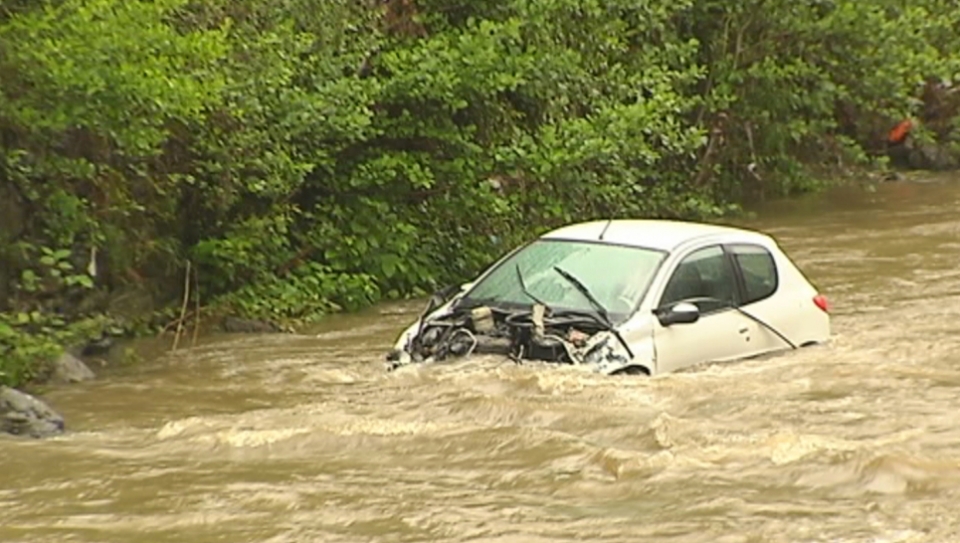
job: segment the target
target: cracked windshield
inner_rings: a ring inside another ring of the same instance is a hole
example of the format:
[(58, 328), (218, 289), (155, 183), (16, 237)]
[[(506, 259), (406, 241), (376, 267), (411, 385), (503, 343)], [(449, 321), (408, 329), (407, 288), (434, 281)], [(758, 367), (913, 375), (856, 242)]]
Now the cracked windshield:
[(7, 0), (0, 3), (0, 541), (7, 543), (397, 542), (960, 543), (960, 129), (960, 6), (944, 0), (725, 1), (321, 0)]
[[(590, 302), (590, 295), (607, 311), (624, 316), (635, 308), (665, 254), (661, 251), (643, 248), (563, 240), (538, 240), (520, 250), (492, 268), (489, 274), (477, 282), (464, 297), (464, 303), (498, 305), (529, 306), (531, 302), (539, 302), (555, 310), (597, 311)], [(588, 290), (589, 295), (579, 292), (577, 282)]]

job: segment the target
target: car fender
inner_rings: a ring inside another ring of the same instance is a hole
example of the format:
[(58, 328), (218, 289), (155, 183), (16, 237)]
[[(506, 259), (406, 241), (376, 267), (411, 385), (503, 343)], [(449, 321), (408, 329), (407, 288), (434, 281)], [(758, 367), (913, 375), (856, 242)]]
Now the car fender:
[(416, 319), (406, 328), (400, 333), (393, 347), (395, 351), (405, 351), (409, 343), (417, 334), (420, 329), (423, 322), (428, 322), (449, 312), (452, 306), (460, 300), (475, 283), (471, 282), (461, 285), (459, 291), (444, 303), (429, 313), (421, 316)]
[(608, 358), (597, 365), (596, 371), (605, 374), (612, 374), (624, 372), (633, 367), (640, 367), (646, 374), (653, 375), (657, 372), (655, 350), (653, 339), (653, 315), (636, 315), (619, 327), (618, 332), (629, 347), (629, 354), (618, 341), (619, 352), (622, 356)]

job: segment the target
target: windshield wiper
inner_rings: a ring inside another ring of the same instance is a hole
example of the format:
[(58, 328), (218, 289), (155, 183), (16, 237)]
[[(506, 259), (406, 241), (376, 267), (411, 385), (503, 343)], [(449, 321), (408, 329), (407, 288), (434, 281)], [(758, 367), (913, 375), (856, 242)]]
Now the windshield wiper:
[(585, 296), (598, 313), (605, 325), (612, 329), (613, 327), (606, 309), (593, 295), (590, 291), (588, 287), (577, 278), (565, 270), (555, 265), (553, 269), (568, 281), (581, 293)]
[(546, 309), (550, 306), (530, 292), (527, 288), (520, 269), (519, 263), (517, 263), (515, 267), (517, 277), (522, 290), (525, 294), (537, 303), (545, 307)]
[(617, 329), (613, 325), (606, 308), (594, 297), (587, 286), (574, 276), (556, 265), (553, 269), (577, 288), (578, 291), (582, 293), (595, 308), (599, 316), (608, 329), (617, 339), (625, 349), (630, 358), (634, 357), (629, 345)]

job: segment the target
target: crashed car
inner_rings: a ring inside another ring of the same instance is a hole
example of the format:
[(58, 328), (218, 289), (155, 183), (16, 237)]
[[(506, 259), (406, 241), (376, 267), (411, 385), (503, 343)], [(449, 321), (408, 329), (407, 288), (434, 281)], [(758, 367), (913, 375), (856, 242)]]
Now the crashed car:
[(517, 361), (542, 361), (576, 365), (602, 374), (664, 374), (702, 363), (730, 361), (827, 342), (831, 332), (828, 302), (769, 235), (744, 229), (692, 222), (660, 220), (608, 220), (569, 225), (550, 232), (504, 256), (472, 282), (434, 295), (420, 318), (403, 331), (387, 358), (390, 370), (410, 364), (438, 362), (483, 353), (507, 355)]

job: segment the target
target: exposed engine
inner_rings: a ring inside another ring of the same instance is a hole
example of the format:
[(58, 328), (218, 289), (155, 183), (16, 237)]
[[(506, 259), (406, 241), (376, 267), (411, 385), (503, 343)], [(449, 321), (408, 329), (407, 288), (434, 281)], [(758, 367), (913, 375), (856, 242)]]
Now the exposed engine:
[(631, 357), (629, 349), (610, 326), (591, 313), (566, 311), (554, 314), (544, 305), (536, 303), (528, 310), (509, 311), (483, 306), (468, 308), (454, 308), (446, 314), (429, 320), (425, 316), (421, 318), (418, 331), (407, 344), (405, 349), (392, 352), (388, 358), (390, 369), (417, 362), (435, 362), (477, 354), (503, 354), (516, 361), (531, 360), (570, 364), (598, 364), (597, 371), (609, 373), (625, 366)]

